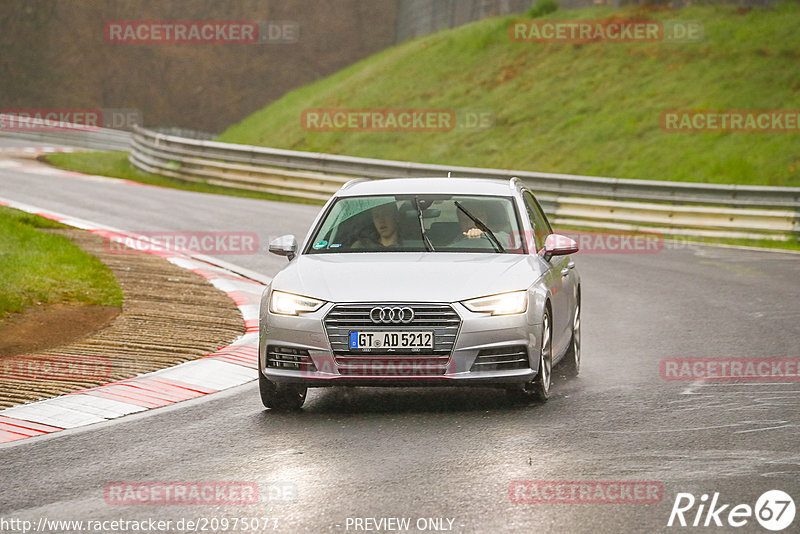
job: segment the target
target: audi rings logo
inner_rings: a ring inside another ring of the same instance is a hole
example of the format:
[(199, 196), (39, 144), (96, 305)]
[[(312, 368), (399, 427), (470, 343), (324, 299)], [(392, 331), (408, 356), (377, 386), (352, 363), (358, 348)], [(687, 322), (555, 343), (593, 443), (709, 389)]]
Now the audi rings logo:
[(375, 323), (406, 323), (410, 323), (414, 317), (414, 311), (409, 307), (374, 307), (370, 312), (370, 319)]

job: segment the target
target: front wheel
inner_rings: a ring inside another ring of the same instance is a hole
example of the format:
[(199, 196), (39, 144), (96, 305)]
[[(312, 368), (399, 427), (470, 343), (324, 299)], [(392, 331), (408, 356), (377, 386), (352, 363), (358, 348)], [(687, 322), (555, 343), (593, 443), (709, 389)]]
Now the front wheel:
[(546, 310), (542, 322), (542, 339), (541, 348), (539, 354), (539, 371), (534, 379), (520, 386), (506, 390), (513, 402), (529, 402), (534, 399), (543, 402), (549, 400), (552, 375), (552, 332), (551, 325), (552, 321), (550, 311)]
[(277, 411), (295, 411), (301, 408), (305, 400), (307, 392), (307, 387), (294, 384), (279, 384), (268, 380), (259, 370), (259, 386), (261, 399), (264, 406)]

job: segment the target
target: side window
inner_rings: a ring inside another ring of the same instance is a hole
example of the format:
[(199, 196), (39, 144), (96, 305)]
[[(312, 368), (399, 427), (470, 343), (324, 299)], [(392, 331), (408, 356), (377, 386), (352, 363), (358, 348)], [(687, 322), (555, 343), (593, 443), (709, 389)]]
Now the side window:
[(537, 251), (542, 249), (546, 238), (552, 231), (543, 212), (531, 193), (525, 190), (523, 197), (528, 215), (530, 220), (534, 235), (534, 240)]

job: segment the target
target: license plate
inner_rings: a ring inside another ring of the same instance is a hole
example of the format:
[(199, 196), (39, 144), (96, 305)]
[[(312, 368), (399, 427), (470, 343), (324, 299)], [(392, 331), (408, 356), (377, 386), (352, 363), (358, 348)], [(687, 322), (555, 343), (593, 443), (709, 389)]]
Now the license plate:
[(434, 349), (434, 336), (432, 331), (350, 331), (350, 349)]

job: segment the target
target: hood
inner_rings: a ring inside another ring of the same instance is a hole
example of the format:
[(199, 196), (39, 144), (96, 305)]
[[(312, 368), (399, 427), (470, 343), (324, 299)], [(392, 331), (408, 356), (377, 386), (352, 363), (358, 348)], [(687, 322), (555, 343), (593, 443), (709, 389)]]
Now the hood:
[(333, 302), (420, 301), (451, 302), (509, 291), (527, 289), (541, 274), (539, 258), (534, 256), (506, 254), (428, 253), (366, 253), (362, 254), (299, 255), (273, 279), (272, 288)]

